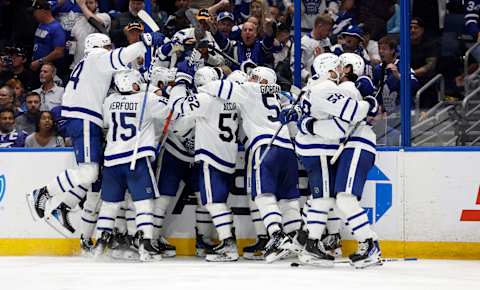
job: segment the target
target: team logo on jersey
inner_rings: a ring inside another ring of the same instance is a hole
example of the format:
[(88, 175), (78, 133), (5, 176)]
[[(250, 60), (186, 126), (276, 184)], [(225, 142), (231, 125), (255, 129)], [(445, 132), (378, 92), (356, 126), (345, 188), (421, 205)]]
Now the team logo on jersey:
[(390, 179), (375, 165), (368, 173), (368, 181), (372, 181), (374, 184), (375, 192), (373, 202), (374, 207), (363, 207), (367, 212), (369, 219), (370, 223), (377, 223), (387, 212), (392, 206), (392, 200), (393, 194), (392, 183)]
[(6, 188), (6, 179), (4, 175), (1, 175), (0, 178), (0, 202), (1, 202), (5, 194)]

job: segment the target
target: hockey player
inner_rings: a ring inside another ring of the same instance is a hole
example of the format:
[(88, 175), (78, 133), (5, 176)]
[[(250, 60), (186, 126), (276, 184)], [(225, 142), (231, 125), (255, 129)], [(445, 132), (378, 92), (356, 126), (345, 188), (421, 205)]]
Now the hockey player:
[(298, 174), (298, 167), (296, 158), (287, 128), (283, 128), (275, 139), (271, 148), (263, 162), (259, 164), (260, 155), (266, 150), (267, 145), (277, 129), (281, 125), (278, 119), (280, 111), (280, 105), (276, 95), (279, 91), (274, 70), (264, 67), (257, 67), (252, 70), (249, 80), (243, 84), (227, 81), (214, 81), (202, 87), (201, 91), (218, 97), (226, 101), (236, 103), (242, 117), (242, 126), (248, 138), (247, 154), (248, 158), (247, 165), (247, 191), (250, 192), (259, 210), (270, 237), (269, 243), (266, 247), (265, 258), (267, 262), (272, 262), (285, 256), (293, 246), (291, 238), (282, 230), (282, 215), (279, 207), (278, 200), (284, 199), (289, 201), (288, 205), (300, 220), (300, 217), (297, 198), (300, 196), (297, 188)]
[[(327, 267), (333, 266), (334, 257), (327, 253), (320, 240), (325, 229), (329, 213), (335, 204), (334, 184), (335, 180), (335, 168), (330, 163), (330, 159), (338, 148), (339, 141), (345, 134), (350, 122), (357, 122), (365, 118), (371, 106), (369, 102), (353, 100), (350, 96), (350, 92), (344, 90), (337, 85), (340, 79), (341, 73), (340, 59), (332, 53), (318, 55), (314, 62), (314, 68), (317, 73), (315, 80), (311, 81), (302, 101), (303, 116), (298, 122), (299, 131), (296, 138), (296, 149), (308, 174), (312, 198), (309, 202), (307, 217), (308, 238), (306, 243), (305, 250), (299, 257), (301, 262)], [(284, 123), (297, 120), (299, 116), (297, 108), (282, 111), (281, 119)]]
[(124, 69), (126, 64), (145, 53), (148, 46), (158, 46), (162, 44), (164, 37), (159, 33), (148, 33), (142, 34), (142, 42), (135, 43), (127, 47), (111, 50), (111, 42), (109, 37), (102, 34), (95, 33), (89, 35), (85, 41), (85, 57), (77, 65), (72, 72), (63, 97), (62, 110), (62, 116), (67, 118), (67, 133), (72, 139), (78, 167), (65, 170), (47, 185), (27, 195), (33, 214), (40, 218), (46, 217), (46, 221), (56, 229), (65, 234), (69, 235), (75, 231), (69, 222), (68, 214), (71, 208), (75, 207), (85, 196), (99, 176), (99, 164), (102, 159), (102, 128), (103, 124), (102, 105), (110, 85), (113, 74), (120, 69)]
[[(161, 253), (152, 245), (153, 233), (153, 198), (159, 196), (151, 163), (155, 158), (159, 135), (155, 133), (160, 131), (168, 113), (167, 101), (151, 93), (147, 94), (143, 123), (137, 122), (140, 113), (145, 92), (140, 91), (141, 74), (135, 70), (126, 70), (115, 73), (114, 82), (119, 93), (114, 93), (107, 98), (103, 105), (104, 125), (108, 130), (106, 138), (107, 142), (104, 157), (104, 164), (102, 182), (102, 192), (101, 197), (103, 202), (97, 226), (97, 242), (94, 253), (96, 257), (101, 255), (109, 243), (117, 214), (125, 198), (125, 192), (128, 188), (131, 195), (136, 212), (136, 222), (139, 239), (139, 253), (141, 262), (161, 259)], [(132, 149), (135, 145), (136, 138), (139, 138), (138, 152), (135, 157)], [(130, 171), (130, 164), (133, 158), (137, 160), (134, 171)]]
[[(197, 93), (175, 103), (173, 109), (178, 113), (195, 118), (195, 162), (199, 162), (199, 185), (201, 203), (209, 212), (218, 233), (220, 244), (214, 248), (212, 252), (206, 254), (206, 260), (213, 262), (235, 261), (239, 258), (233, 231), (233, 213), (226, 203), (233, 179), (235, 169), (238, 146), (236, 142), (238, 131), (238, 115), (235, 103), (224, 102), (206, 93)], [(212, 81), (219, 80), (219, 75), (213, 67), (202, 67), (195, 73), (194, 82), (197, 89)]]

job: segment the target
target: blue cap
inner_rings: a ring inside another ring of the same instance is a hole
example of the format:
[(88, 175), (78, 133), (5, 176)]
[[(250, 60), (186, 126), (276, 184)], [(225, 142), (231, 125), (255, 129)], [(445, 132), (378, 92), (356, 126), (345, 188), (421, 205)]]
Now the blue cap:
[(220, 12), (217, 16), (217, 22), (218, 22), (225, 19), (231, 19), (229, 20), (234, 21), (234, 15), (232, 13), (225, 11), (224, 12)]
[(363, 30), (359, 27), (354, 25), (350, 25), (343, 31), (342, 31), (340, 35), (347, 35), (355, 37), (357, 37), (361, 40), (363, 40)]

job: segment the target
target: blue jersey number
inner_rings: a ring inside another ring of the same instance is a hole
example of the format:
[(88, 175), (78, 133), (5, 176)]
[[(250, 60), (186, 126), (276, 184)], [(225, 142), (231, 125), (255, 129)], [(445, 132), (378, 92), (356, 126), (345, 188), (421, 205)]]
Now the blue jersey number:
[(76, 65), (70, 76), (69, 80), (73, 82), (73, 89), (76, 89), (79, 81), (80, 79), (80, 75), (83, 69), (84, 61), (85, 60), (82, 60)]
[[(280, 109), (277, 98), (276, 97), (274, 94), (262, 94), (262, 100), (263, 104), (270, 112), (270, 113), (267, 117), (269, 121), (273, 122), (277, 122), (280, 113)], [(272, 105), (271, 106), (268, 102), (269, 97), (274, 99), (276, 103)]]
[[(112, 112), (113, 131), (112, 138), (113, 142), (117, 141), (118, 135), (121, 140), (127, 141), (133, 138), (136, 134), (136, 126), (132, 123), (136, 121), (136, 113), (128, 112)], [(122, 129), (120, 135), (118, 128), (120, 123)], [(128, 118), (134, 119), (130, 122), (128, 122)]]

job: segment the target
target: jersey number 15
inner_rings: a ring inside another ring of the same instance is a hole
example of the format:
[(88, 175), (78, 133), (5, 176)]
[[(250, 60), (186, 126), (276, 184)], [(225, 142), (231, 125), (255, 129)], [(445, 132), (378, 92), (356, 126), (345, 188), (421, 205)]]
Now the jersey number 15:
[[(136, 120), (136, 113), (130, 112), (112, 112), (113, 131), (112, 136), (112, 141), (116, 142), (119, 137), (122, 141), (127, 141), (133, 138), (136, 134), (136, 126), (133, 124)], [(120, 124), (120, 130), (118, 129)]]

